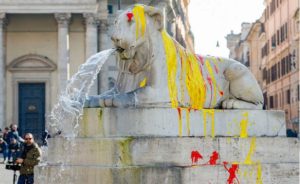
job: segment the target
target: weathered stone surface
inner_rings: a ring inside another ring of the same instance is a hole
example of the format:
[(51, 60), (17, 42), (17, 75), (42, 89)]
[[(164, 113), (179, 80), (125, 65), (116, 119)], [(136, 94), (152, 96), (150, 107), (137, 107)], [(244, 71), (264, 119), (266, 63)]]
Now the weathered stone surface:
[[(61, 166), (50, 165), (52, 166), (40, 166), (35, 168), (35, 182), (39, 184), (50, 184), (65, 183), (80, 184), (85, 183), (110, 184), (114, 183), (147, 184), (159, 183), (160, 184), (185, 184), (214, 183), (226, 183), (230, 173), (225, 169), (223, 165), (191, 167), (121, 167), (115, 168), (88, 166), (64, 166), (62, 171), (60, 170)], [(299, 184), (299, 177), (298, 164), (289, 163), (287, 164), (268, 164), (240, 165), (236, 174), (239, 183), (251, 183), (278, 184), (286, 183), (293, 184)], [(227, 167), (231, 167), (230, 163)]]
[[(81, 131), (79, 136), (84, 137), (119, 137), (123, 136), (127, 137), (134, 136), (203, 136), (213, 136), (213, 134), (216, 136), (241, 136), (243, 127), (245, 128), (244, 134), (245, 133), (249, 136), (286, 136), (286, 131), (284, 113), (283, 111), (244, 110), (191, 110), (189, 114), (187, 109), (181, 109), (181, 117), (180, 119), (177, 109), (165, 108), (86, 108), (84, 114), (83, 120), (81, 124)], [(204, 113), (206, 116), (206, 122), (204, 117)]]
[(213, 139), (209, 138), (171, 138), (165, 137), (163, 138), (92, 138), (88, 139), (84, 138), (76, 138), (74, 143), (77, 145), (72, 150), (75, 154), (71, 154), (67, 151), (71, 149), (71, 142), (64, 139), (51, 139), (49, 142), (48, 163), (55, 164), (62, 163), (74, 165), (92, 165), (112, 167), (113, 166), (192, 166), (191, 155), (191, 151), (197, 151), (204, 157), (196, 164), (207, 164), (214, 150), (219, 153), (218, 164), (224, 161), (231, 162), (237, 162), (244, 165), (248, 155), (250, 154), (250, 162), (259, 162), (263, 164), (268, 163), (299, 163), (299, 143), (296, 139), (280, 138), (217, 138)]

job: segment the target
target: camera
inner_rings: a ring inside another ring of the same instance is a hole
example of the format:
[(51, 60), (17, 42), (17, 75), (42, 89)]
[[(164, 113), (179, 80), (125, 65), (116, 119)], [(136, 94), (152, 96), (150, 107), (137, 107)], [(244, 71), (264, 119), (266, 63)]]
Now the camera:
[(6, 164), (5, 168), (8, 170), (19, 171), (21, 167), (20, 165), (12, 161), (10, 161)]

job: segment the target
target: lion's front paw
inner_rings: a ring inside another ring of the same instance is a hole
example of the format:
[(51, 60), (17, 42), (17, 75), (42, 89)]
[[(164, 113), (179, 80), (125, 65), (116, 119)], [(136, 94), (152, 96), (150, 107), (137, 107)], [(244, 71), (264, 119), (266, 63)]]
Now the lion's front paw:
[(88, 107), (92, 108), (97, 107), (111, 107), (113, 106), (112, 99), (113, 98), (104, 98), (94, 97), (92, 96), (87, 99), (86, 100), (84, 104), (84, 107)]
[(262, 109), (262, 104), (255, 104), (240, 100), (236, 99), (227, 99), (222, 102), (222, 108), (225, 109)]
[(234, 107), (234, 102), (237, 100), (231, 99), (226, 99), (228, 100), (224, 100), (222, 103), (222, 108), (225, 109), (233, 109)]

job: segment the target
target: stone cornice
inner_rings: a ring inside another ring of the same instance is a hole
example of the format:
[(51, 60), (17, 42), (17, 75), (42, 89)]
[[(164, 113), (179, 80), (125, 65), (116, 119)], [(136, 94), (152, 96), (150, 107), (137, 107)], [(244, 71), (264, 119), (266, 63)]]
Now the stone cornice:
[(101, 20), (99, 28), (101, 32), (106, 32), (108, 29), (108, 24), (107, 20)]

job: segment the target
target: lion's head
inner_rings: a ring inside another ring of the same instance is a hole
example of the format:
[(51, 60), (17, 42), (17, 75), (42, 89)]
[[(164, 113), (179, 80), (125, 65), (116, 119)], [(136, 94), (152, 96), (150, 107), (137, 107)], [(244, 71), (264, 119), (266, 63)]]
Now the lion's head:
[(163, 17), (161, 11), (158, 9), (153, 7), (141, 5), (135, 5), (122, 12), (116, 19), (114, 25), (113, 32), (111, 38), (119, 54), (119, 59), (128, 61), (128, 70), (133, 73), (136, 73), (143, 69), (143, 68), (147, 63), (147, 58), (151, 49), (152, 45), (149, 40), (149, 34), (154, 31), (160, 31), (163, 27)]

